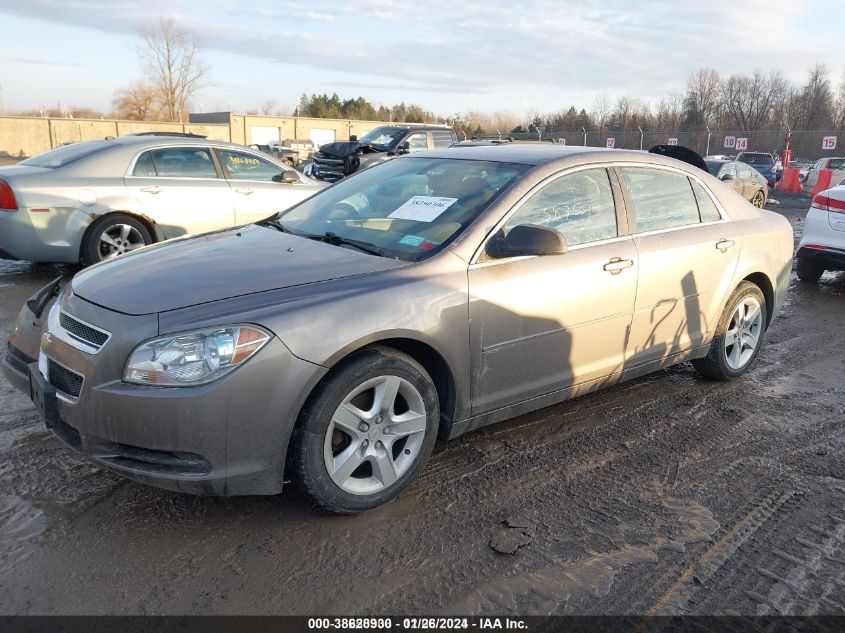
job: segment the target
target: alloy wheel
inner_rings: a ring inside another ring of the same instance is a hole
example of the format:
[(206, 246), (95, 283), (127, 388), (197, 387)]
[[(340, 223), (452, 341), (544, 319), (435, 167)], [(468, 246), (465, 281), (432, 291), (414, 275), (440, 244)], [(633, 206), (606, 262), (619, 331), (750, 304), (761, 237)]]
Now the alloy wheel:
[(762, 334), (763, 324), (763, 315), (761, 306), (758, 300), (752, 296), (747, 296), (741, 300), (732, 314), (724, 339), (724, 345), (727, 365), (734, 370), (740, 370), (750, 361), (759, 345)]
[(117, 256), (133, 251), (146, 245), (145, 239), (137, 228), (128, 224), (121, 223), (112, 225), (107, 228), (101, 233), (98, 244), (98, 250), (102, 260), (110, 259)]
[(757, 191), (751, 201), (754, 206), (760, 208), (764, 206), (765, 201), (765, 197), (762, 191)]
[(394, 484), (416, 460), (422, 447), (427, 425), (427, 413), (423, 397), (413, 384), (399, 376), (385, 375), (365, 381), (348, 394), (334, 412), (324, 440), (324, 463), (333, 482), (343, 490), (351, 494), (364, 495), (376, 493)]

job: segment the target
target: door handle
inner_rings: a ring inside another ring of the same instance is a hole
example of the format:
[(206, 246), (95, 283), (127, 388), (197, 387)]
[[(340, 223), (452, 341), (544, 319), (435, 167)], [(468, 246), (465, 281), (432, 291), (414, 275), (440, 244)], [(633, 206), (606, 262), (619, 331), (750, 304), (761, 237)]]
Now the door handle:
[(140, 191), (153, 194), (157, 194), (161, 192), (163, 190), (158, 186), (155, 185), (151, 186), (141, 187)]
[(735, 243), (733, 240), (722, 239), (716, 243), (716, 248), (722, 252), (726, 252), (729, 248), (733, 247)]
[(610, 272), (615, 275), (625, 269), (633, 266), (634, 261), (630, 259), (623, 259), (615, 257), (603, 266), (603, 270)]
[(253, 193), (255, 189), (249, 188), (238, 188), (234, 191), (243, 195), (249, 195)]

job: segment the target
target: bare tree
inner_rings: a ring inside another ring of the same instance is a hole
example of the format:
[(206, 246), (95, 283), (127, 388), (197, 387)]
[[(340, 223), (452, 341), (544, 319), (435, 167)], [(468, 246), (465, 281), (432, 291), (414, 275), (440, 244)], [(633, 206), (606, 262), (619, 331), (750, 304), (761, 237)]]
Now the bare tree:
[(654, 119), (654, 124), (656, 128), (662, 131), (677, 131), (680, 127), (684, 118), (684, 98), (677, 93), (661, 99), (657, 106), (657, 110)]
[(733, 75), (723, 82), (720, 92), (720, 100), (730, 123), (742, 131), (758, 130), (770, 123), (775, 108), (787, 98), (788, 84), (780, 73), (774, 72), (766, 76), (756, 70), (753, 75)]
[(594, 101), (590, 115), (600, 132), (605, 124), (607, 123), (611, 113), (611, 104), (609, 96), (605, 93), (601, 93)]
[(116, 92), (113, 104), (116, 118), (135, 120), (144, 120), (157, 119), (161, 111), (156, 88), (143, 81), (136, 81), (131, 85)]
[(834, 121), (835, 109), (834, 98), (829, 77), (829, 70), (822, 64), (816, 64), (809, 72), (807, 83), (799, 90), (793, 90), (790, 94), (788, 112), (788, 119), (792, 127), (802, 129), (819, 129), (831, 126)]
[(142, 29), (141, 33), (144, 43), (144, 47), (141, 53), (147, 67), (147, 71), (150, 82), (157, 90), (161, 99), (163, 115), (170, 121), (183, 121), (186, 115), (190, 99), (202, 85), (203, 79), (209, 69), (199, 57), (200, 41), (197, 35), (182, 27), (170, 18), (160, 17), (158, 21)]
[(688, 80), (684, 104), (687, 122), (694, 125), (708, 125), (712, 120), (718, 108), (720, 86), (721, 82), (719, 74), (715, 69), (702, 68), (695, 71)]
[(845, 70), (840, 81), (839, 88), (836, 98), (835, 105), (835, 120), (834, 122), (837, 128), (841, 130), (845, 130)]
[(282, 109), (276, 100), (271, 98), (267, 100), (261, 105), (260, 110), (262, 115), (271, 116), (280, 116), (282, 113)]

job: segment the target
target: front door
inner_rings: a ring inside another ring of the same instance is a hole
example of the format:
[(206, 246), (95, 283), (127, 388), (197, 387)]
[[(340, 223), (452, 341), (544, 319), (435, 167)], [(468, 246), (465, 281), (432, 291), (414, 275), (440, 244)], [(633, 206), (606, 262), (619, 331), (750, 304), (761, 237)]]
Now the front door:
[(203, 147), (175, 146), (147, 150), (138, 156), (130, 175), (125, 178), (125, 184), (130, 192), (139, 202), (144, 213), (154, 221), (166, 238), (170, 238), (233, 226), (235, 222), (234, 208), (231, 191), (225, 179), (219, 177), (210, 149)]
[(741, 237), (734, 231), (731, 223), (722, 219), (712, 197), (701, 183), (679, 171), (647, 167), (620, 167), (619, 171), (629, 199), (634, 242), (639, 255), (640, 271), (631, 335), (626, 354), (626, 369), (654, 361), (664, 361), (676, 354), (702, 345), (710, 328), (714, 325), (734, 274), (741, 245)]
[(626, 336), (631, 324), (638, 275), (637, 254), (631, 237), (619, 236), (616, 207), (608, 173), (603, 167), (565, 173), (548, 180), (527, 196), (501, 228), (502, 235), (519, 224), (536, 224), (557, 230), (566, 238), (569, 249), (564, 255), (494, 259), (483, 255), (469, 270), (471, 359), (472, 367), (472, 410), (474, 415), (612, 374), (623, 367)]
[[(323, 187), (306, 183), (295, 170), (285, 167), (254, 153), (227, 149), (217, 149), (221, 164), (232, 191), (234, 200), (236, 224), (240, 225), (259, 221), (286, 209), (315, 193)], [(297, 182), (282, 182), (281, 176), (284, 171), (297, 176)]]

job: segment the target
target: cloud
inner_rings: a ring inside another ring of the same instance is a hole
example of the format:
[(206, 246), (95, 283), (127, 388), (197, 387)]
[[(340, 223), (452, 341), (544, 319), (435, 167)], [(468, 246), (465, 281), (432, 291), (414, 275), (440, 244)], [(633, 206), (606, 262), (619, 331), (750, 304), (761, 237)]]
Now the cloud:
[(41, 59), (21, 57), (0, 57), (0, 62), (16, 63), (62, 67), (82, 67), (82, 64), (71, 62), (61, 62)]
[(634, 4), (621, 0), (583, 0), (579, 2), (526, 1), (518, 4), (503, 0), (425, 0), (352, 0), (341, 4), (331, 0), (310, 0), (306, 10), (298, 0), (254, 0), (248, 10), (235, 9), (222, 0), (121, 0), (106, 4), (89, 0), (0, 0), (0, 12), (104, 31), (131, 33), (159, 14), (170, 15), (201, 35), (207, 48), (273, 62), (307, 66), (336, 77), (336, 86), (474, 95), (494, 100), (497, 94), (556, 99), (606, 92), (612, 97), (624, 94), (648, 100), (683, 90), (683, 83), (692, 70), (704, 66), (717, 68), (722, 74), (778, 69), (793, 79), (801, 79), (806, 68), (839, 48), (833, 34), (818, 34), (806, 28), (807, 16), (824, 9), (823, 3), (782, 0), (714, 0), (694, 3), (648, 0)]

